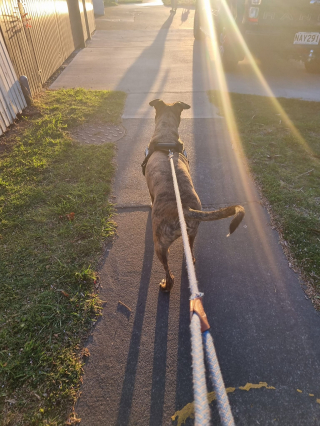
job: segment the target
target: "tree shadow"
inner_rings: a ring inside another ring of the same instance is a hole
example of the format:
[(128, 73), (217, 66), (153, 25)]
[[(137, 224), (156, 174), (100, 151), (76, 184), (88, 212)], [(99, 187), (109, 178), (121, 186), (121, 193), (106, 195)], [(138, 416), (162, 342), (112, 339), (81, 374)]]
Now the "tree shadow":
[(135, 106), (137, 111), (150, 91), (161, 69), (161, 64), (168, 32), (173, 20), (173, 14), (170, 15), (163, 24), (160, 29), (152, 44), (145, 49), (127, 71), (119, 82), (115, 90), (122, 90), (130, 93), (130, 87), (138, 87), (143, 81), (143, 90), (144, 96), (140, 98), (137, 101)]
[(210, 80), (212, 77), (210, 70), (208, 68), (208, 59), (209, 53), (206, 47), (206, 44), (203, 40), (199, 41), (195, 40), (193, 46), (193, 51), (192, 74), (192, 79), (193, 93), (202, 92), (204, 96), (207, 96), (206, 91), (211, 87)]
[(143, 263), (141, 273), (140, 284), (137, 301), (135, 317), (133, 325), (125, 372), (122, 387), (121, 399), (120, 400), (116, 425), (123, 426), (128, 425), (131, 411), (136, 375), (142, 331), (144, 317), (152, 267), (154, 251), (151, 218), (151, 212), (150, 212), (147, 220), (145, 238), (145, 247)]

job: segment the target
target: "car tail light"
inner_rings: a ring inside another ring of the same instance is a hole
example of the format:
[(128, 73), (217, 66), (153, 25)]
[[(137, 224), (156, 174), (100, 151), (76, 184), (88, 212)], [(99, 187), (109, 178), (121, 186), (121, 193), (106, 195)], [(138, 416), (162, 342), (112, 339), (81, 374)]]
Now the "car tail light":
[[(250, 7), (248, 11), (248, 20), (251, 22), (258, 22), (259, 8), (260, 7)], [(251, 0), (253, 1), (255, 0)]]

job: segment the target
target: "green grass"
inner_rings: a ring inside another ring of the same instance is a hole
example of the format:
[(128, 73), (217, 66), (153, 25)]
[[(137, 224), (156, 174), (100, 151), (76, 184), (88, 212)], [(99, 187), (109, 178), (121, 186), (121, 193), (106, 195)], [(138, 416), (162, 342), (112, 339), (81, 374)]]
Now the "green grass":
[[(196, 0), (177, 0), (177, 5), (180, 6), (194, 6), (196, 2)], [(162, 1), (165, 6), (170, 6), (171, 8), (171, 0), (162, 0)]]
[[(282, 107), (309, 147), (311, 151), (305, 149), (285, 123), (284, 119), (274, 107), (270, 99), (266, 97), (247, 95), (243, 95), (231, 93), (231, 100), (241, 140), (253, 174), (261, 189), (262, 193), (271, 205), (273, 216), (277, 227), (287, 243), (297, 265), (303, 273), (307, 281), (312, 284), (318, 294), (313, 296), (315, 304), (319, 304), (320, 294), (320, 144), (320, 103), (291, 99), (280, 98), (278, 100)], [(217, 105), (222, 113), (221, 100), (218, 92), (212, 91), (208, 93), (210, 100)]]
[(119, 0), (119, 2), (117, 3), (121, 4), (136, 3), (142, 3), (142, 0)]
[(12, 147), (0, 156), (0, 346), (0, 425), (56, 425), (65, 424), (67, 413), (75, 399), (81, 379), (83, 362), (80, 351), (83, 340), (99, 315), (101, 308), (101, 303), (96, 291), (96, 268), (104, 243), (115, 233), (115, 225), (112, 219), (112, 206), (108, 202), (113, 171), (114, 146), (110, 144), (102, 146), (82, 146), (73, 141), (68, 132), (75, 126), (90, 120), (113, 123), (119, 122), (126, 95), (120, 92), (88, 91), (79, 89), (48, 92), (37, 101), (35, 108), (42, 113), (25, 124)]
[(114, 6), (118, 6), (118, 3), (115, 2), (115, 0), (104, 0), (104, 6), (107, 7)]

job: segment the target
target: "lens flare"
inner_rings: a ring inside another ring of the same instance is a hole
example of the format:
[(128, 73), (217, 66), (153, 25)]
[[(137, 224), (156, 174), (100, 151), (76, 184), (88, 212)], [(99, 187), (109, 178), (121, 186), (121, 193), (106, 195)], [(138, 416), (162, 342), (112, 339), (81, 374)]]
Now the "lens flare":
[[(234, 172), (235, 176), (234, 180), (240, 193), (244, 192), (247, 202), (256, 199), (252, 185), (247, 175), (248, 166), (237, 127), (235, 116), (230, 98), (219, 45), (219, 40), (217, 40), (217, 33), (212, 15), (210, 0), (204, 0), (204, 10), (203, 8), (201, 19), (209, 36), (206, 40), (206, 47), (210, 60), (207, 65), (209, 67), (208, 74), (212, 80), (216, 76), (219, 89), (220, 99), (227, 127), (228, 134), (233, 147), (232, 155), (236, 162), (237, 168)], [(234, 30), (251, 64), (266, 92), (271, 98), (272, 103), (281, 116), (283, 120), (308, 153), (312, 152), (279, 103), (275, 98), (271, 90), (259, 69), (240, 32), (237, 27), (231, 12), (225, 0), (221, 0), (225, 13)], [(255, 233), (257, 244), (261, 245), (263, 250), (263, 258), (261, 262), (267, 263), (273, 274), (276, 279), (281, 283), (281, 276), (277, 261), (264, 233), (265, 228), (262, 223), (263, 217), (260, 213), (258, 208), (253, 207), (249, 210), (252, 217), (252, 232)], [(215, 74), (213, 71), (213, 63), (215, 68)], [(209, 85), (214, 88), (214, 83)]]
[(230, 9), (228, 5), (225, 0), (221, 0), (221, 4), (224, 11), (226, 15), (228, 23), (231, 25), (232, 29), (242, 48), (253, 70), (264, 89), (267, 95), (274, 106), (276, 110), (281, 116), (281, 118), (287, 127), (289, 128), (293, 135), (299, 142), (305, 150), (309, 155), (313, 155), (314, 153), (307, 143), (298, 130), (294, 125), (279, 102), (274, 95), (271, 89), (261, 71), (258, 66), (239, 29), (237, 25)]

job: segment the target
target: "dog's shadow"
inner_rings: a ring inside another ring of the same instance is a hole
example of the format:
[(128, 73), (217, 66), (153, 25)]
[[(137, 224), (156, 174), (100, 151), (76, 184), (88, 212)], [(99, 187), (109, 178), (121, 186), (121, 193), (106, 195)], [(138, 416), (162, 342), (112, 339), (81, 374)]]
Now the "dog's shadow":
[(137, 306), (132, 330), (130, 343), (122, 389), (117, 421), (116, 425), (128, 425), (130, 417), (131, 410), (139, 356), (141, 338), (149, 285), (151, 276), (154, 252), (151, 216), (151, 212), (149, 212), (146, 226), (145, 239), (145, 246), (144, 255), (137, 301)]
[[(116, 425), (128, 425), (130, 421), (140, 348), (148, 291), (151, 275), (154, 253), (151, 216), (151, 211), (147, 220), (145, 236), (145, 247), (138, 294), (135, 317), (133, 325), (121, 395)], [(165, 399), (168, 336), (170, 301), (170, 293), (163, 293), (159, 288), (157, 307), (153, 356), (152, 384), (151, 395), (149, 425), (158, 426), (163, 425), (163, 411)], [(180, 408), (193, 399), (191, 379), (192, 375), (190, 345), (190, 336), (188, 316), (189, 310), (189, 299), (188, 278), (185, 260), (183, 257), (181, 272), (180, 305), (180, 311), (178, 339), (178, 354), (176, 398), (175, 405)]]
[(153, 360), (152, 384), (151, 395), (150, 419), (149, 424), (151, 426), (161, 426), (163, 418), (163, 409), (165, 393), (166, 363), (167, 365), (167, 349), (168, 327), (169, 311), (170, 293), (164, 293), (159, 289), (156, 320), (155, 333), (154, 353)]

